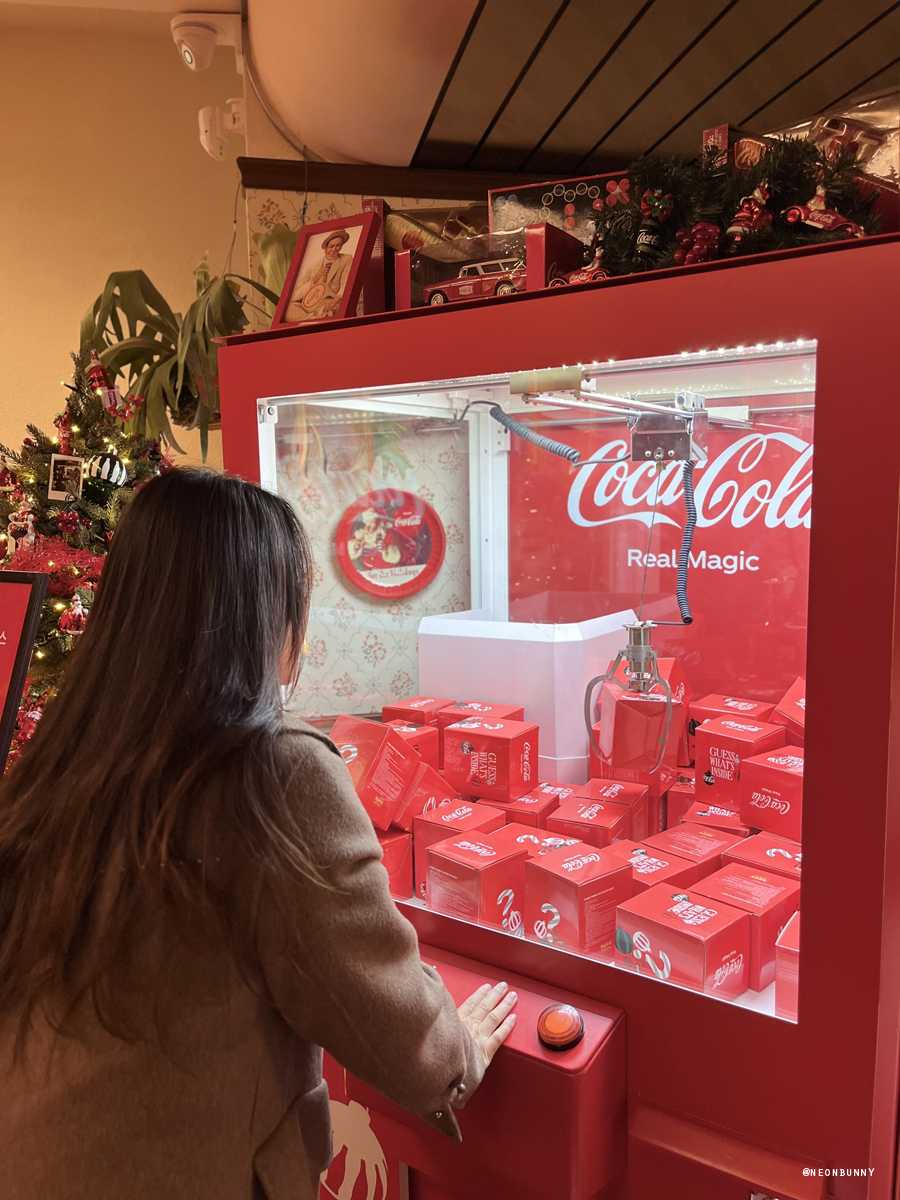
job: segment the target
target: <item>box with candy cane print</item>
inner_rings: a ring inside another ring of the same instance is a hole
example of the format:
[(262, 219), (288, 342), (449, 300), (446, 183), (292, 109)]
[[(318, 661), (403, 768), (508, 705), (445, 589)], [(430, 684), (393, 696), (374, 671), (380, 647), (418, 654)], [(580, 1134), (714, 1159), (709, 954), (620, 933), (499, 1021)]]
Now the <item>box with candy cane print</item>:
[(738, 862), (745, 863), (763, 870), (780, 874), (800, 882), (802, 863), (802, 849), (799, 842), (765, 833), (760, 833), (736, 843), (722, 854), (722, 866)]
[(411, 833), (415, 817), (452, 802), (460, 799), (457, 793), (436, 770), (424, 762), (419, 765), (408, 789), (393, 818), (391, 826)]
[(498, 840), (488, 834), (467, 833), (456, 835), (430, 846), (427, 851), (427, 907), (452, 916), (501, 929), (522, 937), (522, 908), (524, 888), (524, 865), (528, 852), (514, 841)]
[(436, 721), (439, 732), (439, 767), (444, 768), (444, 732), (449, 725), (470, 719), (479, 719), (492, 722), (503, 721), (524, 721), (524, 707), (495, 702), (471, 701), (453, 701), (436, 713)]
[(439, 736), (436, 726), (430, 725), (417, 725), (407, 722), (397, 720), (384, 723), (387, 727), (395, 730), (413, 749), (421, 760), (436, 770), (438, 769), (438, 752)]
[(558, 806), (561, 801), (576, 793), (577, 789), (576, 785), (571, 785), (544, 781), (539, 783), (536, 788), (524, 795), (508, 802), (502, 802), (509, 813), (509, 819), (541, 829), (546, 828), (547, 818)]
[(492, 832), (489, 836), (501, 844), (513, 844), (525, 850), (529, 858), (539, 857), (565, 846), (578, 845), (580, 838), (567, 838), (540, 828), (516, 821), (512, 821)]
[(487, 800), (508, 802), (527, 794), (535, 787), (539, 749), (539, 729), (535, 724), (511, 720), (487, 720), (479, 717), (469, 719), (447, 726), (444, 731), (444, 770), (446, 780), (461, 793), (474, 795)]
[(700, 878), (697, 864), (673, 855), (664, 855), (632, 840), (621, 840), (610, 845), (610, 851), (630, 863), (634, 874), (634, 893), (637, 894), (659, 883), (667, 883), (674, 887), (684, 888), (692, 886)]
[(414, 876), (416, 898), (427, 899), (427, 848), (443, 840), (456, 833), (486, 834), (505, 825), (505, 816), (497, 808), (462, 802), (447, 804), (424, 813), (414, 818)]
[(633, 875), (630, 863), (606, 850), (580, 842), (527, 859), (525, 866), (525, 934), (527, 938), (594, 957), (611, 959), (613, 955), (616, 905), (633, 895)]
[(750, 919), (747, 913), (709, 898), (691, 889), (678, 889), (667, 883), (661, 883), (618, 905), (615, 941), (617, 966), (726, 999), (734, 999), (747, 989), (750, 952)]

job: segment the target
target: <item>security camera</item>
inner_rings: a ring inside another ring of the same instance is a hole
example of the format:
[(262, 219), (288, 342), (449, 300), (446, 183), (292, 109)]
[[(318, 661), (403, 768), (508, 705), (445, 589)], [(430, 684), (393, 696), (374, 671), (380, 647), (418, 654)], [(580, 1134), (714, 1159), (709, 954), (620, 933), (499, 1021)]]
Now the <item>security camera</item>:
[(223, 13), (202, 13), (191, 12), (180, 14), (172, 19), (170, 25), (172, 36), (184, 64), (192, 71), (205, 70), (211, 65), (214, 51), (217, 45), (231, 46), (235, 48), (237, 71), (242, 74), (243, 64), (241, 52), (241, 23), (239, 15)]
[(199, 128), (201, 144), (210, 156), (221, 162), (224, 158), (226, 136), (232, 132), (244, 132), (244, 103), (242, 98), (234, 98), (227, 101), (227, 110), (214, 106), (203, 107), (199, 112)]
[(212, 63), (213, 53), (218, 42), (218, 35), (216, 29), (210, 25), (184, 22), (177, 18), (172, 21), (172, 34), (183, 62), (192, 71), (206, 70)]

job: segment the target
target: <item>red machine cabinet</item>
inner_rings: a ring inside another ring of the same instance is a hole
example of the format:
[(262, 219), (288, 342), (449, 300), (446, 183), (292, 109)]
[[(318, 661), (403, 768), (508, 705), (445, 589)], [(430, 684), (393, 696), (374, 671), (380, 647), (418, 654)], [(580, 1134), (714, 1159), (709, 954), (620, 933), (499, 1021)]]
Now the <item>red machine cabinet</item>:
[[(896, 296), (900, 267), (900, 238), (885, 237), (610, 280), (605, 283), (338, 322), (322, 327), (234, 338), (220, 356), (225, 467), (250, 479), (259, 479), (257, 402), (262, 398), (436, 379), (453, 379), (610, 358), (621, 360), (800, 338), (817, 340), (815, 483), (810, 548), (803, 906), (798, 1022), (792, 1024), (481, 927), (473, 927), (411, 905), (403, 908), (434, 955), (462, 954), (499, 972), (526, 977), (535, 992), (555, 988), (624, 1011), (627, 1046), (628, 1160), (625, 1178), (629, 1200), (748, 1200), (752, 1194), (784, 1200), (891, 1200), (896, 1194), (898, 1067), (900, 1060), (900, 749), (900, 648), (896, 639), (900, 471)], [(577, 1194), (557, 1189), (548, 1200)]]

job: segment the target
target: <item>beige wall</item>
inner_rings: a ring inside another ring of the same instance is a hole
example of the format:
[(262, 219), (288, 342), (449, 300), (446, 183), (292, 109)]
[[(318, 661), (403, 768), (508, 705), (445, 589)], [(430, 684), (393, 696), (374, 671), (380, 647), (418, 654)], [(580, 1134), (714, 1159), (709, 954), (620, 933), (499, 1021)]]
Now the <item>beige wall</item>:
[[(48, 429), (62, 402), (61, 380), (70, 377), (69, 353), (77, 347), (80, 319), (112, 270), (142, 267), (176, 310), (183, 311), (193, 298), (192, 270), (207, 249), (214, 274), (222, 270), (232, 236), (238, 173), (233, 159), (244, 150), (242, 137), (229, 137), (226, 162), (214, 162), (198, 144), (197, 110), (243, 93), (232, 50), (218, 49), (211, 69), (192, 75), (179, 61), (164, 14), (80, 12), (0, 4), (0, 111), (5, 115), (0, 180), (0, 443), (19, 445), (28, 420)], [(245, 206), (239, 203), (233, 267), (246, 274)], [(211, 434), (210, 463), (221, 463), (221, 437)]]

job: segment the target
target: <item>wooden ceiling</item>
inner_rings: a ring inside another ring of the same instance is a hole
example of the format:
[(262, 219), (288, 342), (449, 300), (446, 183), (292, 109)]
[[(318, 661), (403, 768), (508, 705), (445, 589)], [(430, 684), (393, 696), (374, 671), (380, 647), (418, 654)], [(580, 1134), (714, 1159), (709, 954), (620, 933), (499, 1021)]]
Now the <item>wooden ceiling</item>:
[(582, 174), (617, 168), (648, 152), (696, 153), (703, 128), (726, 122), (752, 133), (787, 127), (856, 94), (896, 84), (900, 75), (900, 0), (496, 0), (479, 0), (433, 107), (410, 165), (488, 171)]

